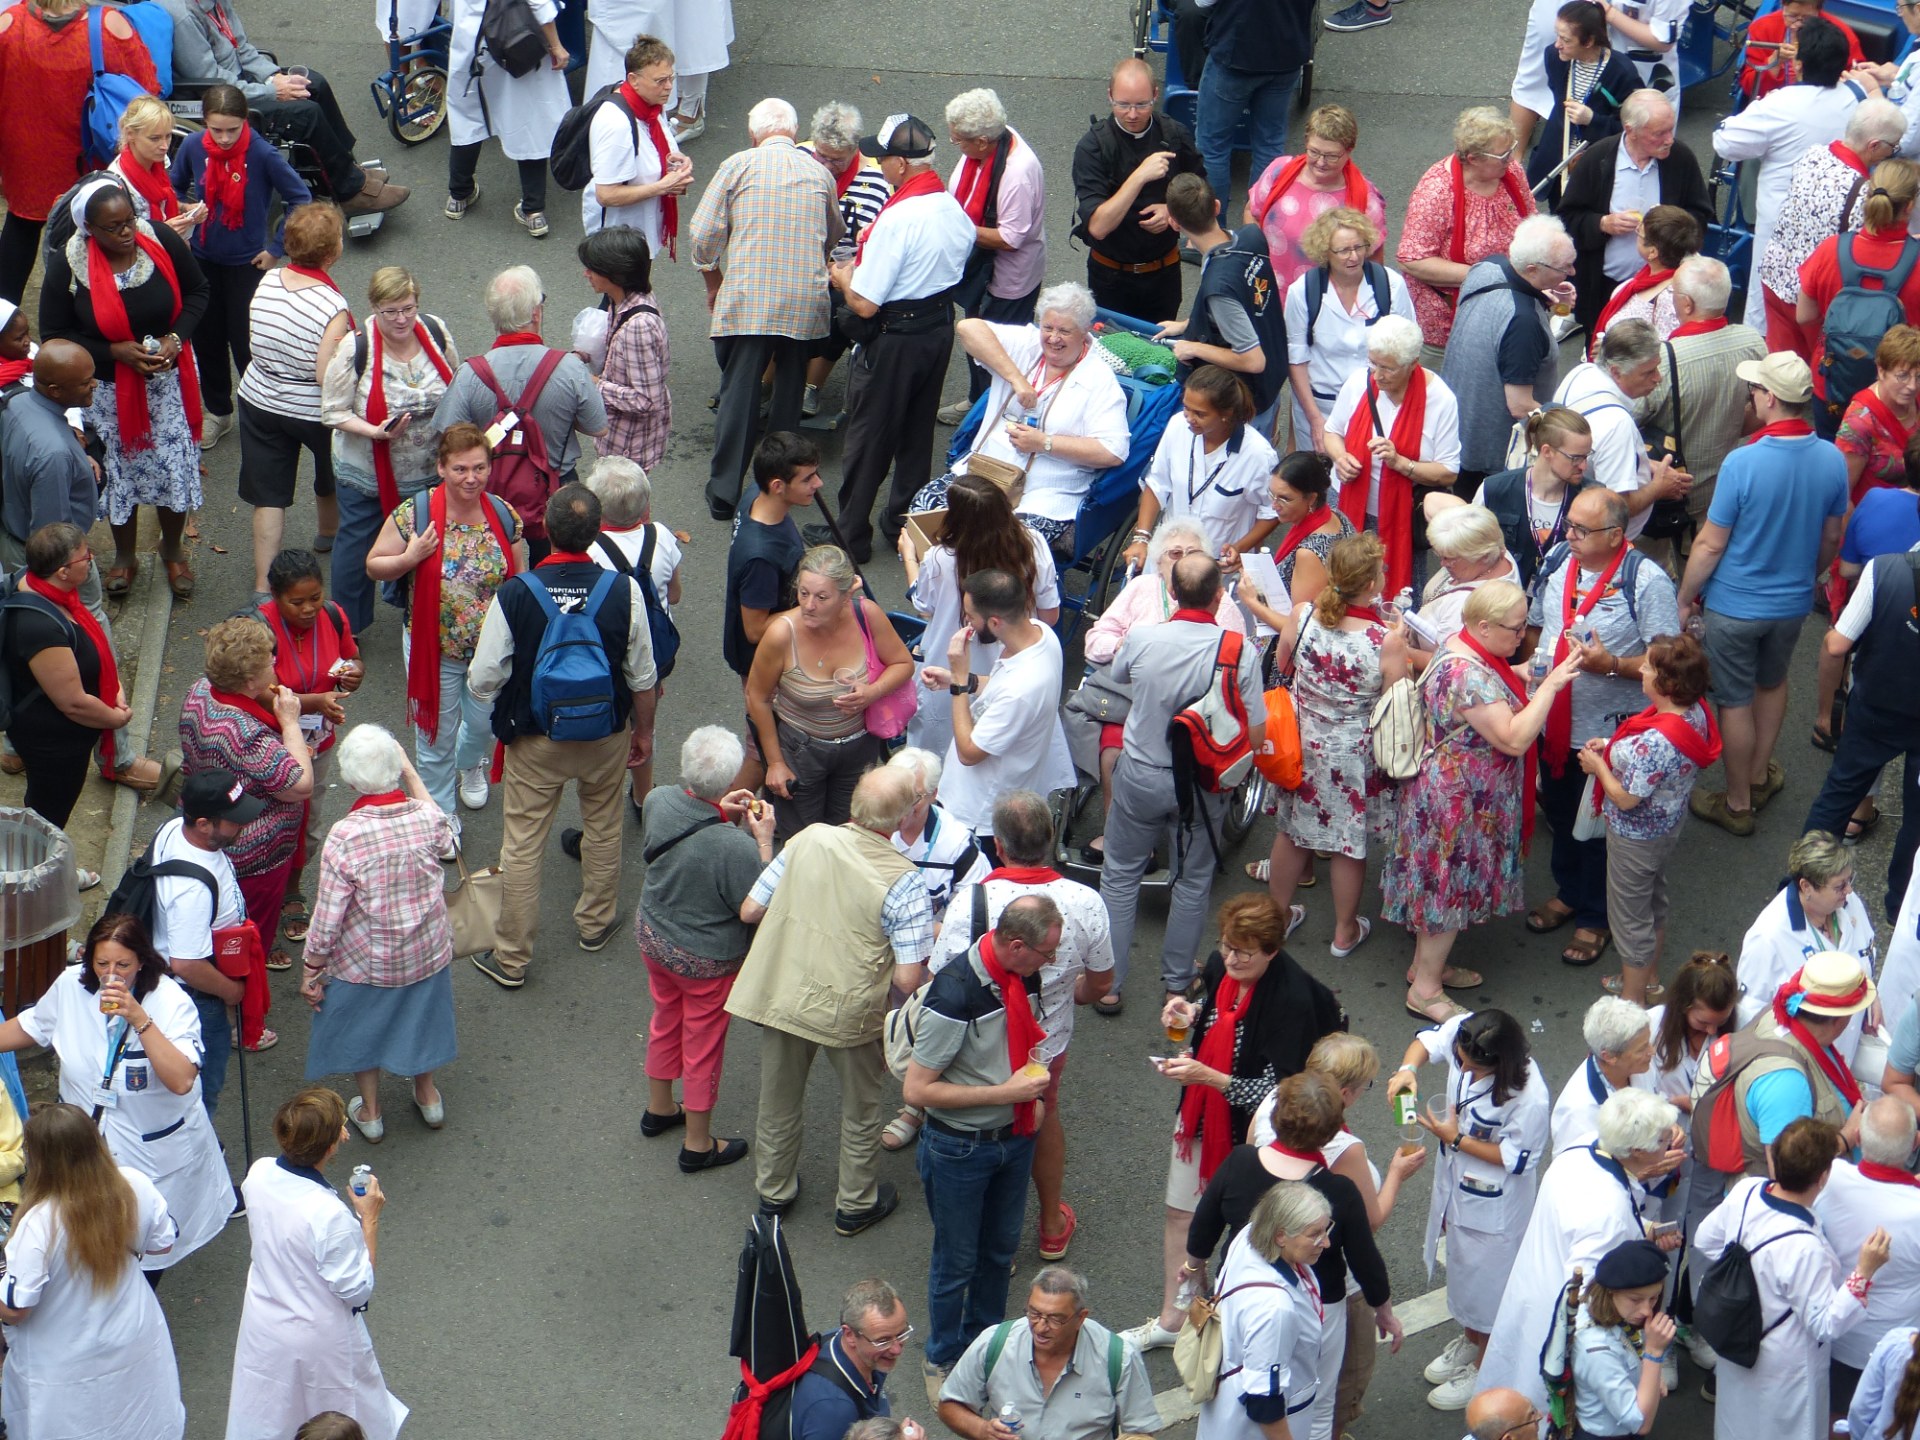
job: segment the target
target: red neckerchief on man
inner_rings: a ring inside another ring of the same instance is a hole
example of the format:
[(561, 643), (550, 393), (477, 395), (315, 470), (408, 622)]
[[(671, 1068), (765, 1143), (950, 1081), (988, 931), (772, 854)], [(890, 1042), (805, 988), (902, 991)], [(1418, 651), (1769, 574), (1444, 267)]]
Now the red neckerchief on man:
[[(1569, 549), (1561, 602), (1562, 624), (1551, 659), (1555, 667), (1570, 654), (1571, 632), (1577, 621), (1588, 614), (1605, 595), (1622, 565), (1629, 548), (1623, 537), (1621, 548), (1583, 597), (1577, 586), (1583, 562)], [(1572, 716), (1572, 685), (1567, 685), (1555, 695), (1548, 716), (1543, 747), (1545, 764), (1550, 774), (1557, 777), (1564, 773), (1571, 746)]]

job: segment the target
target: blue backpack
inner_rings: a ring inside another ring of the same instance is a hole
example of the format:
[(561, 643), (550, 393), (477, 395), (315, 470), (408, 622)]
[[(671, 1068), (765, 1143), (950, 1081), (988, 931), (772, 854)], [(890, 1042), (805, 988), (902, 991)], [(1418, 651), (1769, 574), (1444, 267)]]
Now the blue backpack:
[(113, 8), (118, 9), (145, 45), (156, 72), (160, 98), (169, 98), (173, 88), (173, 55), (174, 21), (160, 0), (115, 0)]
[(82, 125), (84, 163), (87, 169), (103, 169), (115, 158), (119, 148), (118, 126), (121, 115), (132, 100), (149, 92), (133, 77), (106, 71), (103, 47), (103, 12), (99, 6), (89, 6), (87, 19), (93, 79), (83, 100)]
[(602, 740), (620, 730), (620, 687), (596, 622), (599, 610), (619, 577), (610, 571), (601, 573), (581, 612), (562, 612), (536, 570), (523, 572), (527, 588), (545, 611), (547, 622), (531, 675), (531, 707), (535, 724), (546, 737), (557, 742)]
[(648, 620), (652, 652), (658, 680), (663, 681), (671, 674), (682, 641), (677, 627), (666, 607), (664, 597), (657, 591), (652, 578), (652, 561), (657, 546), (658, 532), (650, 522), (637, 563), (630, 566), (620, 548), (604, 533), (596, 537), (598, 545), (609, 560), (615, 573), (626, 575), (635, 581), (643, 596)]
[[(1861, 265), (1854, 257), (1855, 234), (1840, 235), (1836, 254), (1842, 287), (1828, 304), (1824, 318), (1824, 347), (1818, 366), (1825, 382), (1825, 403), (1833, 415), (1840, 417), (1857, 393), (1875, 381), (1877, 349), (1889, 329), (1906, 321), (1902, 291), (1920, 256), (1920, 239), (1904, 238), (1900, 255), (1892, 267), (1882, 270)], [(1882, 288), (1869, 290), (1863, 282), (1868, 276), (1880, 280)]]

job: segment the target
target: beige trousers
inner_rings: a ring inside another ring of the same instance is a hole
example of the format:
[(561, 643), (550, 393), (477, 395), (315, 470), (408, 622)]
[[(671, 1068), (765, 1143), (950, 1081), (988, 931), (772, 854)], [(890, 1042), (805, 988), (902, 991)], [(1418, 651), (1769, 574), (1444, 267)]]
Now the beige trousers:
[(879, 1039), (848, 1047), (827, 1047), (769, 1025), (761, 1030), (761, 1087), (754, 1145), (758, 1194), (765, 1200), (782, 1204), (795, 1196), (807, 1080), (816, 1052), (823, 1049), (840, 1082), (842, 1109), (837, 1207), (841, 1212), (871, 1208), (878, 1200), (877, 1164), (880, 1134), (884, 1124), (888, 1076)]
[(624, 728), (600, 741), (555, 742), (539, 735), (525, 736), (507, 746), (503, 770), (502, 909), (496, 936), (495, 963), (516, 977), (528, 968), (539, 920), (538, 909), (543, 865), (553, 818), (567, 782), (577, 783), (583, 830), (580, 897), (574, 909), (575, 928), (583, 937), (596, 934), (612, 924), (617, 914), (623, 839), (621, 801), (630, 736)]

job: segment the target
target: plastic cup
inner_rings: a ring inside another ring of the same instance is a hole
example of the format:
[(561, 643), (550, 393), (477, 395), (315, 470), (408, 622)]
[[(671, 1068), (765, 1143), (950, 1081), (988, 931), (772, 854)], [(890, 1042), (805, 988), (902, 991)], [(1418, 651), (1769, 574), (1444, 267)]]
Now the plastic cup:
[(833, 672), (832, 678), (843, 694), (851, 694), (865, 679), (864, 670), (854, 667), (840, 667)]
[(1050, 1075), (1050, 1066), (1042, 1057), (1043, 1046), (1035, 1046), (1030, 1049), (1028, 1062), (1021, 1069), (1019, 1073), (1022, 1078), (1042, 1078)]

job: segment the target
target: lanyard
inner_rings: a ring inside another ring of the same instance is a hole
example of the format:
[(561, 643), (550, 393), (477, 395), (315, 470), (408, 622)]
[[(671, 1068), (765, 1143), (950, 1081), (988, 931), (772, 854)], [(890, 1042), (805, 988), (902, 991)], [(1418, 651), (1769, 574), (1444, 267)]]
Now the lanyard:
[(298, 639), (284, 621), (276, 604), (274, 608), (273, 627), (288, 645), (294, 668), (297, 694), (318, 693), (320, 678), (319, 624), (323, 617), (315, 616), (315, 623), (309, 630), (312, 654), (311, 664), (303, 663)]
[(1190, 440), (1189, 470), (1186, 480), (1189, 508), (1196, 508), (1199, 500), (1214, 488), (1220, 474), (1233, 458), (1226, 442), (1222, 441), (1222, 448), (1226, 452), (1210, 472), (1206, 474), (1205, 483), (1196, 491), (1194, 487), (1194, 476), (1201, 470), (1205, 457), (1199, 450), (1201, 437), (1196, 433)]
[[(108, 1057), (104, 1069), (100, 1087), (103, 1093), (111, 1088), (114, 1073), (124, 1052), (131, 1033), (126, 1018), (116, 1015), (109, 1025)], [(105, 1109), (105, 1104), (96, 1102), (92, 1112), (92, 1119), (97, 1125)]]
[(234, 31), (220, 4), (216, 3), (205, 12), (213, 24), (228, 42), (237, 52), (238, 42)]

